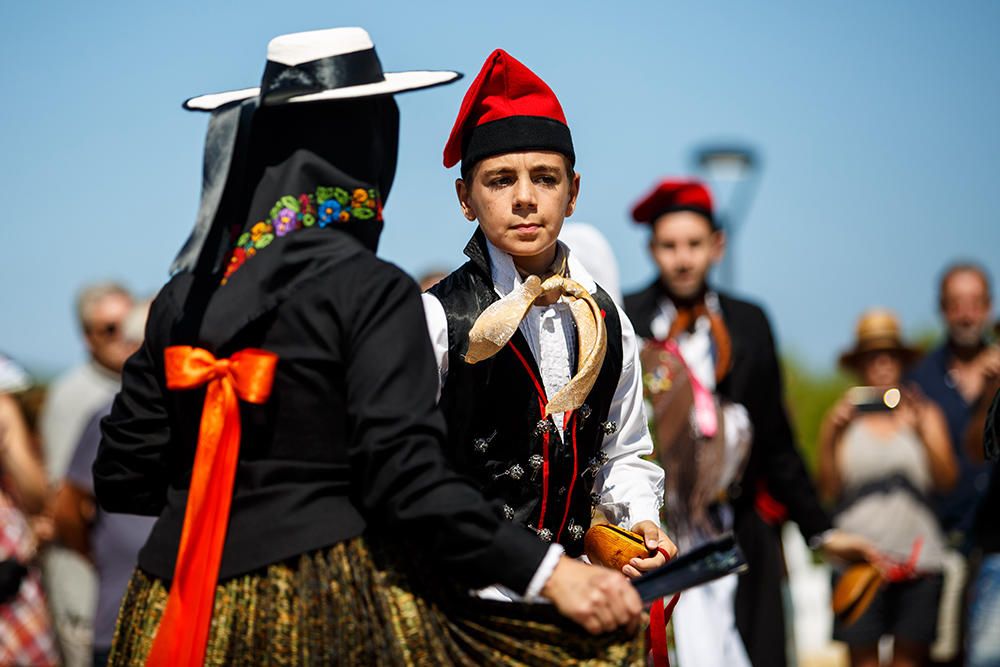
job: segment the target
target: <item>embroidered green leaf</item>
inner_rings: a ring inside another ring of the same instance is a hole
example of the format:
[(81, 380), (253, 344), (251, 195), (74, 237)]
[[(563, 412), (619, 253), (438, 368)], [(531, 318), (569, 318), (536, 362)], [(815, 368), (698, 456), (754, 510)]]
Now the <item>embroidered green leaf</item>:
[(320, 186), (316, 190), (316, 202), (323, 202), (329, 199), (333, 198), (334, 188), (330, 187)]
[(281, 198), (279, 203), (282, 205), (282, 208), (287, 208), (292, 210), (296, 212), (300, 212), (300, 206), (299, 202), (296, 198), (289, 195), (286, 195)]
[(270, 233), (267, 233), (260, 236), (254, 245), (257, 249), (261, 249), (265, 247), (271, 243), (275, 239), (274, 234)]
[(339, 187), (335, 187), (333, 191), (332, 197), (338, 201), (342, 205), (346, 205), (350, 200), (350, 194), (344, 189)]
[(247, 245), (250, 240), (250, 236), (249, 232), (245, 232), (240, 235), (237, 241), (236, 246), (241, 247)]
[(368, 208), (359, 207), (351, 209), (352, 216), (360, 220), (365, 220), (370, 219), (374, 217), (375, 213), (372, 209)]

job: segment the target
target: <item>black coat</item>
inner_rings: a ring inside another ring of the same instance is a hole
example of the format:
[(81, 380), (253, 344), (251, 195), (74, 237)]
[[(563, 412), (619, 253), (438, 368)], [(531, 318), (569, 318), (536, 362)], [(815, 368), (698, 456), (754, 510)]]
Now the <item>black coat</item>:
[(122, 389), (103, 425), (104, 436), (94, 468), (96, 495), (105, 510), (160, 516), (139, 558), (139, 566), (157, 577), (171, 579), (179, 542), (205, 389), (172, 392), (165, 387), (163, 349), (174, 344), (201, 346), (221, 358), (248, 347), (264, 348), (279, 355), (271, 398), (262, 406), (241, 403), (242, 439), (231, 513), (220, 572), (222, 580), (371, 531), (390, 541), (409, 541), (467, 587), (498, 582), (523, 591), (547, 550), (531, 533), (503, 520), (468, 480), (451, 470), (443, 459), (444, 422), (435, 405), (437, 375), (416, 284), (399, 269), (382, 261), (349, 234), (309, 228), (278, 239), (234, 273), (225, 287), (181, 273), (163, 288), (152, 306), (144, 347), (125, 364)]
[[(746, 407), (753, 429), (753, 442), (748, 462), (741, 480), (730, 488), (730, 499), (734, 509), (736, 534), (750, 564), (750, 571), (741, 577), (737, 595), (737, 623), (754, 665), (784, 665), (784, 639), (780, 590), (782, 565), (777, 532), (763, 523), (753, 507), (759, 482), (765, 482), (767, 490), (787, 508), (791, 520), (795, 521), (808, 540), (831, 527), (830, 519), (820, 504), (812, 481), (797, 450), (795, 440), (786, 411), (780, 368), (768, 318), (759, 306), (719, 293), (720, 308), (732, 341), (732, 363), (730, 371), (717, 388), (721, 395)], [(642, 291), (626, 296), (625, 309), (639, 337), (652, 338), (651, 324), (659, 311), (659, 302), (665, 293), (657, 281)]]

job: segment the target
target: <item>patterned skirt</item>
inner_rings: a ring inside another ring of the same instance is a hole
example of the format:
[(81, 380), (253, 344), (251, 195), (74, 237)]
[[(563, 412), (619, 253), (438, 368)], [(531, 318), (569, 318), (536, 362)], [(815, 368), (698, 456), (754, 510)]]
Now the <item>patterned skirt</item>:
[[(560, 616), (549, 606), (493, 602), (470, 598), (451, 588), (429, 582), (426, 575), (408, 574), (404, 562), (372, 549), (359, 537), (327, 549), (303, 555), (292, 561), (273, 565), (260, 572), (228, 580), (217, 587), (205, 665), (390, 665), (395, 666), (436, 665), (644, 665), (645, 643), (641, 635), (612, 634), (595, 637)], [(163, 582), (136, 569), (122, 603), (109, 665), (140, 667), (146, 660), (169, 594)]]

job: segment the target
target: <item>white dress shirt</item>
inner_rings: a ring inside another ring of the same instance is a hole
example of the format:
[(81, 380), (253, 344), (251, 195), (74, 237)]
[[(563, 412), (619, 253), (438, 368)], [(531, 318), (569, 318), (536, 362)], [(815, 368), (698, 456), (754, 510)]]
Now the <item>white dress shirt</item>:
[[(691, 332), (683, 331), (675, 339), (684, 361), (701, 384), (710, 392), (714, 392), (716, 387), (714, 353), (711, 331), (711, 322), (707, 316), (702, 315), (697, 318)], [(669, 333), (671, 325), (677, 314), (677, 310), (671, 299), (663, 298), (659, 301), (657, 312), (650, 324), (651, 333), (656, 340), (665, 340)], [(705, 298), (708, 309), (718, 309), (718, 296), (710, 291)]]

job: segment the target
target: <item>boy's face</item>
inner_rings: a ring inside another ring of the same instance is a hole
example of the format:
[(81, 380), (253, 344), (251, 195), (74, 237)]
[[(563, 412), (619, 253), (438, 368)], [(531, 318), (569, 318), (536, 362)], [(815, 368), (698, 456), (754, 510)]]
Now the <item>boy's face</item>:
[(723, 257), (725, 241), (723, 232), (713, 229), (703, 215), (689, 211), (677, 211), (660, 216), (654, 221), (650, 243), (650, 251), (660, 271), (661, 280), (674, 296), (685, 299), (694, 298), (704, 289), (709, 269)]
[(561, 153), (548, 151), (530, 151), (503, 154), (481, 160), (473, 169), (467, 181), (456, 180), (456, 190), (465, 218), (476, 220), (491, 243), (513, 256), (519, 266), (531, 266), (531, 259), (544, 261), (549, 253), (554, 253), (554, 247), (565, 218), (573, 214), (579, 190), (580, 174), (569, 177), (567, 161)]

